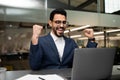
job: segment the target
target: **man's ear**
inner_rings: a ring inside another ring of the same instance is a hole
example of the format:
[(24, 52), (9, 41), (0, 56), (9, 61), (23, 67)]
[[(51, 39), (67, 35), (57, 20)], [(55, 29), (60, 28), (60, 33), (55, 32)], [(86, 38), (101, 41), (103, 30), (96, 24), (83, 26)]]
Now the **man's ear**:
[(52, 25), (52, 21), (50, 19), (49, 22), (48, 21), (50, 28)]

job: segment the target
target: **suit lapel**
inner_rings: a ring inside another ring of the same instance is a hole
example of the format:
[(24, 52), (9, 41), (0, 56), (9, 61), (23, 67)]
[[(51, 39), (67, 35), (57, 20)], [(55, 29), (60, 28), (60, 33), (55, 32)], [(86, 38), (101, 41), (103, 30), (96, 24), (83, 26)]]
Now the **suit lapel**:
[(68, 55), (68, 51), (67, 53), (68, 49), (69, 49), (67, 45), (69, 45), (69, 41), (68, 43), (67, 38), (64, 38), (65, 42), (65, 45), (63, 55), (62, 59), (64, 62), (65, 57)]
[(53, 49), (53, 53), (56, 55), (59, 60), (61, 60), (59, 58), (59, 54), (57, 48), (53, 39), (50, 34), (50, 32), (47, 36), (47, 39), (49, 43), (49, 46)]

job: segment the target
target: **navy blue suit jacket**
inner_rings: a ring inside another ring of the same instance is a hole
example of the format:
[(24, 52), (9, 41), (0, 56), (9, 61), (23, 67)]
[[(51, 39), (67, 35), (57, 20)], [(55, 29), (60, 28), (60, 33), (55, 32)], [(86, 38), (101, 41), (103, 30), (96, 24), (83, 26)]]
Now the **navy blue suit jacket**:
[[(54, 41), (51, 36), (50, 33), (47, 35), (39, 38), (38, 43), (38, 45), (32, 45), (31, 43), (30, 50), (29, 61), (31, 69), (34, 70), (47, 69), (58, 68), (56, 69), (61, 68), (71, 68), (72, 66), (73, 59), (74, 49), (77, 48), (78, 48), (78, 46), (73, 39), (69, 38), (68, 38), (64, 36), (65, 44), (64, 52), (63, 54), (62, 61), (60, 61), (60, 60), (57, 48), (54, 42)], [(88, 43), (87, 47), (96, 47), (97, 45), (97, 43), (95, 43), (88, 41)]]

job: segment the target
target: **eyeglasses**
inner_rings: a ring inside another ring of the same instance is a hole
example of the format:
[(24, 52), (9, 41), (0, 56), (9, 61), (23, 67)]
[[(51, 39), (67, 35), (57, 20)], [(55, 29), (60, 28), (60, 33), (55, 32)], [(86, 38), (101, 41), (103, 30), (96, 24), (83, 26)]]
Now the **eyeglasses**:
[(67, 26), (69, 24), (67, 23), (69, 22), (65, 21), (55, 20), (57, 21), (52, 21), (54, 22), (58, 25), (64, 24), (63, 25), (63, 26)]

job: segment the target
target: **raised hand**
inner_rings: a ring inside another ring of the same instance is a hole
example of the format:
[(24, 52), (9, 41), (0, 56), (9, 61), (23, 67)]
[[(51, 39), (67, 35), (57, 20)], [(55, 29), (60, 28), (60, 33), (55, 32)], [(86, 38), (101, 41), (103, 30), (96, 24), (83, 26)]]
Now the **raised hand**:
[(38, 39), (39, 37), (42, 32), (43, 27), (39, 25), (33, 25), (33, 32), (32, 39), (32, 43), (33, 45), (37, 45), (38, 43)]
[(33, 36), (39, 37), (42, 31), (43, 27), (39, 25), (33, 25)]
[(94, 38), (94, 33), (93, 29), (86, 29), (83, 31), (85, 36), (91, 39), (92, 38)]

